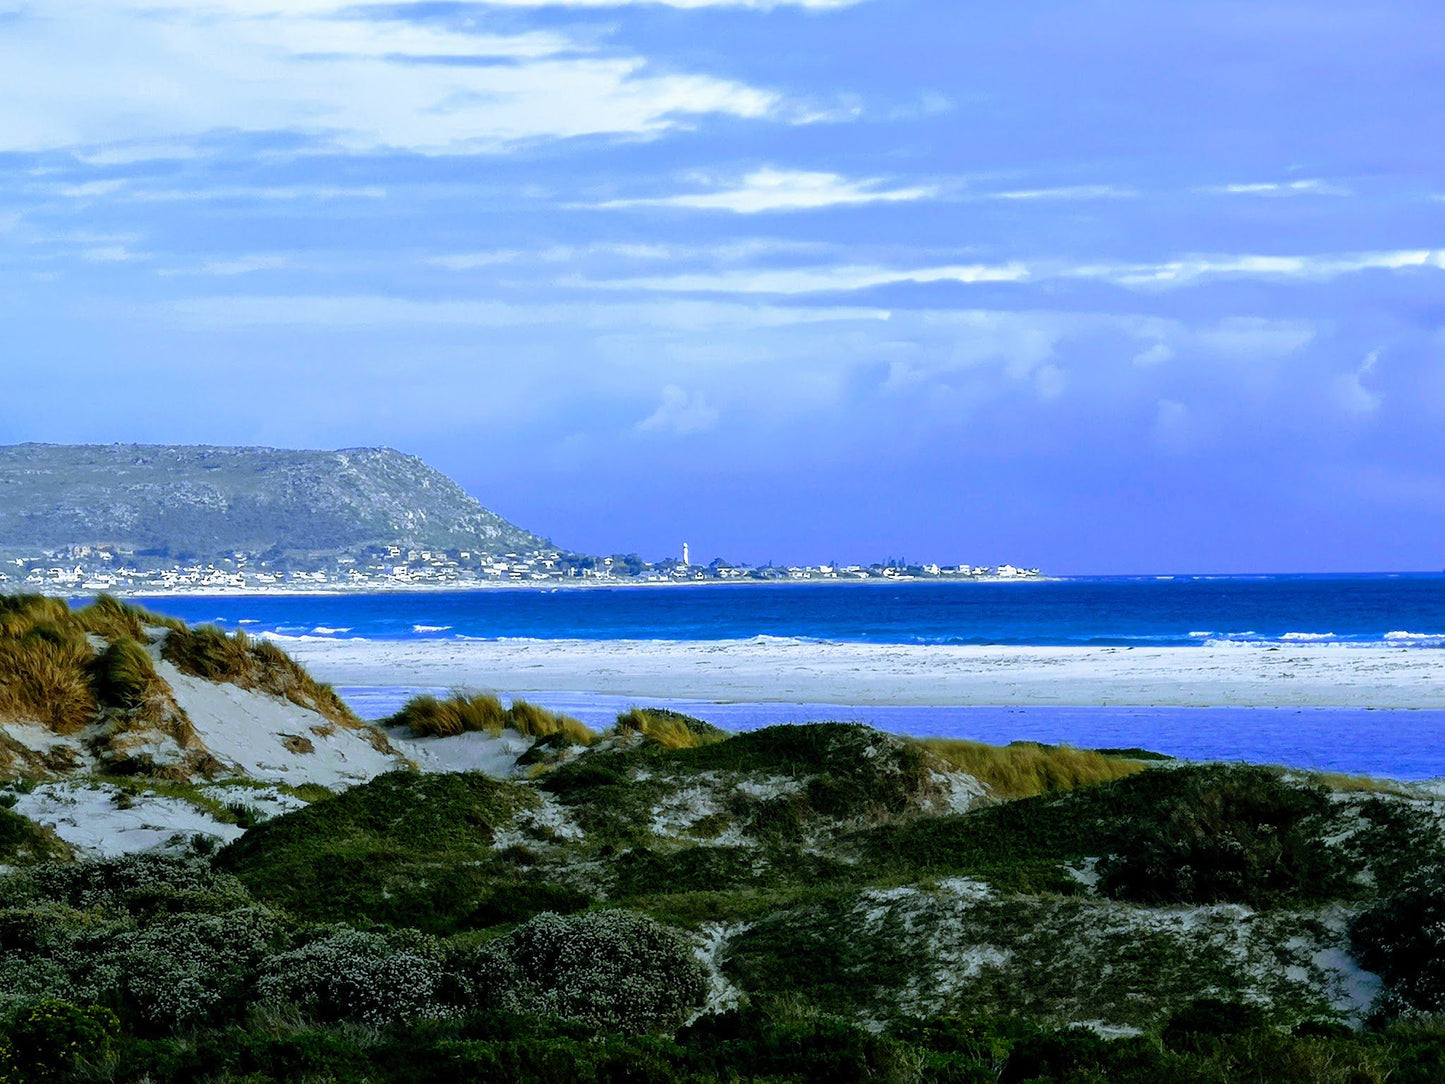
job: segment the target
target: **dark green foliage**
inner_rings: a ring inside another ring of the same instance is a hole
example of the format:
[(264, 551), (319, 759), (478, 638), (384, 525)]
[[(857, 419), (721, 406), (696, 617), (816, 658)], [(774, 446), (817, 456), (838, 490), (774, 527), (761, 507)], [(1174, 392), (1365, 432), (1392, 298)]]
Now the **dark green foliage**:
[(71, 864), (47, 864), (0, 880), (0, 901), (20, 903), (43, 899), (77, 909), (97, 909), (141, 917), (157, 914), (225, 912), (249, 904), (252, 900), (238, 879), (214, 871), (201, 861), (154, 853), (142, 853), (119, 858), (93, 860)]
[(1165, 762), (1173, 761), (1177, 759), (1170, 755), (1137, 747), (1128, 747), (1124, 748), (1105, 748), (1093, 750), (1101, 755), (1111, 757), (1118, 757), (1142, 761)]
[(820, 723), (807, 725), (781, 725), (737, 734), (729, 740), (673, 753), (677, 763), (694, 771), (717, 770), (774, 771), (784, 776), (807, 779), (808, 804), (819, 814), (838, 819), (869, 819), (906, 813), (931, 786), (927, 754), (920, 748), (860, 724)]
[(1199, 998), (1172, 1015), (1161, 1032), (1161, 1039), (1168, 1048), (1175, 1051), (1198, 1052), (1207, 1044), (1222, 1037), (1233, 1036), (1264, 1028), (1267, 1024), (1267, 1015), (1259, 1006), (1245, 1003), (1224, 1001), (1216, 998)]
[(1378, 1009), (1384, 1016), (1431, 1014), (1445, 1012), (1445, 867), (1436, 866), (1420, 870), (1398, 891), (1379, 900), (1355, 919), (1350, 933), (1361, 966), (1380, 975), (1386, 987)]
[(51, 829), (42, 826), (12, 812), (7, 808), (0, 808), (0, 864), (17, 866), (69, 858), (70, 847), (59, 839)]
[(103, 1071), (103, 1064), (111, 1052), (119, 1032), (120, 1022), (109, 1010), (94, 1006), (82, 1008), (57, 1000), (46, 1000), (21, 1010), (6, 1028), (4, 1041), (0, 1045), (0, 1082), (7, 1084), (59, 1082), (75, 1080), (80, 1074)]
[(236, 873), (258, 898), (282, 907), (294, 916), (323, 921), (377, 922), (445, 932), (464, 924), (483, 891), (503, 877), (515, 880), (515, 871), (491, 849), (495, 829), (538, 800), (530, 790), (476, 773), (425, 775), (401, 771), (385, 774), (365, 784), (256, 827), (219, 854), (218, 867)]
[(487, 889), (464, 923), (466, 927), (481, 928), (522, 922), (544, 912), (570, 914), (584, 910), (592, 904), (593, 896), (572, 887), (545, 882), (513, 882), (498, 884)]
[(1264, 908), (1287, 900), (1330, 899), (1342, 891), (1347, 873), (1339, 854), (1330, 850), (1323, 837), (1331, 801), (1323, 788), (1288, 782), (1269, 769), (1242, 767), (1202, 767), (1178, 775), (1165, 795), (1147, 811), (1119, 822), (1106, 858), (1099, 865), (1100, 889), (1112, 897), (1150, 904), (1236, 902)]

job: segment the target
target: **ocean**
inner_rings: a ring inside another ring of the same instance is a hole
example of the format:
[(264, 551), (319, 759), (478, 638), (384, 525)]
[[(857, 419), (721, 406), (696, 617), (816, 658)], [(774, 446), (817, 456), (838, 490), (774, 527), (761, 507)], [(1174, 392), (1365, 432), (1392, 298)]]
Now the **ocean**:
[[(737, 641), (757, 638), (918, 645), (1166, 647), (1182, 652), (1226, 645), (1247, 651), (1297, 644), (1327, 645), (1340, 651), (1393, 645), (1417, 659), (1440, 658), (1445, 681), (1445, 575), (1138, 577), (1007, 583), (822, 583), (658, 587), (497, 589), (470, 592), (287, 596), (169, 596), (137, 600), (164, 613), (274, 638), (299, 650), (324, 640), (375, 641), (379, 650), (398, 641), (578, 640)], [(1188, 759), (1236, 759), (1409, 779), (1445, 778), (1445, 711), (1364, 708), (953, 706), (867, 706), (797, 703), (720, 703), (688, 699), (681, 688), (679, 697), (662, 702), (734, 729), (817, 719), (854, 719), (900, 733), (965, 737), (994, 742), (1032, 740), (1095, 747), (1144, 747)], [(602, 726), (634, 700), (580, 689), (565, 693), (506, 690)], [(423, 687), (401, 683), (340, 688), (363, 717), (380, 718)]]
[(766, 636), (851, 642), (1025, 646), (1192, 646), (1222, 642), (1257, 644), (1309, 641), (1342, 645), (1403, 644), (1425, 648), (1445, 648), (1445, 579), (1445, 575), (1096, 578), (1017, 583), (867, 582), (509, 589), (455, 592), (293, 596), (170, 596), (140, 601), (190, 621), (208, 621), (284, 637), (340, 636), (390, 640), (463, 638), (729, 640)]

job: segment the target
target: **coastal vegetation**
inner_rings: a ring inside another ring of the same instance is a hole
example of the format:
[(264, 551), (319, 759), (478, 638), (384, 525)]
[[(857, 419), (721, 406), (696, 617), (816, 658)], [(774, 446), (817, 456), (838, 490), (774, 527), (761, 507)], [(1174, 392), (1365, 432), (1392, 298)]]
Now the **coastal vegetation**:
[(458, 692), (445, 699), (424, 695), (413, 697), (398, 711), (383, 721), (386, 726), (407, 727), (415, 737), (451, 737), (466, 733), (485, 733), (496, 737), (506, 730), (512, 730), (522, 736), (543, 739), (557, 738), (571, 744), (586, 746), (596, 741), (596, 734), (579, 721), (518, 699), (505, 706), (495, 695)]
[[(1183, 763), (1146, 752), (907, 739), (848, 722), (777, 726), (733, 735), (692, 716), (639, 704), (599, 734), (534, 705), (471, 694), (411, 700), (391, 721), (394, 731), (486, 749), (527, 747), (510, 775), (419, 771), (395, 756), (364, 781), (213, 777), (145, 761), (139, 749), (66, 767), (57, 742), (201, 741), (182, 703), (211, 682), (246, 709), (291, 713), (326, 701), (325, 690), (267, 643), (169, 621), (110, 600), (82, 609), (36, 598), (0, 601), (4, 750), (10, 754), (0, 811), (0, 1081), (205, 1084), (521, 1081), (980, 1084), (984, 1082), (1427, 1084), (1445, 1075), (1445, 803), (1424, 789), (1247, 765)], [(127, 857), (97, 858), (84, 818), (137, 814), (210, 827), (209, 835), (166, 837)], [(71, 689), (83, 713), (38, 716), (50, 689)], [(342, 724), (309, 707), (310, 738)], [(45, 685), (36, 659), (56, 662)]]

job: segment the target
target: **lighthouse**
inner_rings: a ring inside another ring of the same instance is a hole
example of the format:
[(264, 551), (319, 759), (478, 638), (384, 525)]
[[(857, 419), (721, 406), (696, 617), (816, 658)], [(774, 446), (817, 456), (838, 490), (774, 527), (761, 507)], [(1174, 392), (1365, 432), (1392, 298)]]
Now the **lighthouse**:
[(690, 564), (689, 555), (689, 546), (687, 542), (682, 543), (682, 565), (687, 568)]

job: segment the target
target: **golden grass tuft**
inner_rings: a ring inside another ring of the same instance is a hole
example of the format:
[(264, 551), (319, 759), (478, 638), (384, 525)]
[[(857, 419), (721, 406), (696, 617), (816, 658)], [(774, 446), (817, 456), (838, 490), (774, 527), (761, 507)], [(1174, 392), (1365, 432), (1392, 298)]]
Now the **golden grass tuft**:
[(482, 732), (497, 735), (507, 728), (540, 739), (558, 736), (573, 744), (591, 745), (598, 735), (578, 720), (521, 700), (515, 700), (506, 708), (497, 697), (486, 694), (470, 694), (459, 692), (443, 700), (429, 694), (413, 697), (396, 713), (384, 721), (386, 725), (407, 727), (418, 737), (447, 737), (469, 732)]
[(917, 742), (954, 769), (973, 776), (990, 788), (996, 797), (1014, 799), (1111, 782), (1146, 770), (1147, 765), (1138, 761), (1065, 746), (1046, 746), (1030, 742), (1016, 742), (1006, 746), (994, 746), (966, 740), (931, 738)]
[(329, 685), (315, 680), (303, 667), (272, 642), (251, 640), (242, 630), (230, 635), (214, 626), (204, 625), (191, 628), (182, 625), (170, 628), (162, 648), (162, 658), (189, 675), (271, 694), (316, 711), (331, 721), (348, 728), (360, 727), (360, 721)]
[(1338, 793), (1364, 793), (1406, 798), (1418, 798), (1420, 794), (1407, 785), (1390, 779), (1322, 771), (1305, 773), (1308, 781)]
[(725, 739), (729, 736), (727, 732), (702, 720), (668, 709), (634, 707), (618, 716), (616, 722), (617, 730), (636, 732), (668, 749), (689, 749), (711, 744)]
[(95, 717), (98, 705), (89, 683), (87, 669), (94, 654), (82, 633), (78, 638), (61, 635), (47, 635), (48, 626), (36, 626), (20, 637), (0, 639), (0, 718), (15, 721), (34, 721), (59, 734), (66, 735), (79, 731)]
[(141, 642), (147, 641), (147, 628), (162, 627), (174, 630), (184, 628), (184, 623), (177, 619), (157, 614), (123, 602), (108, 594), (101, 594), (85, 607), (73, 613), (73, 619), (86, 631), (112, 641), (125, 639)]

